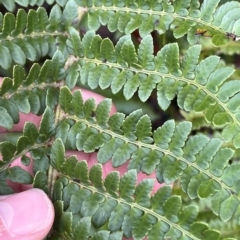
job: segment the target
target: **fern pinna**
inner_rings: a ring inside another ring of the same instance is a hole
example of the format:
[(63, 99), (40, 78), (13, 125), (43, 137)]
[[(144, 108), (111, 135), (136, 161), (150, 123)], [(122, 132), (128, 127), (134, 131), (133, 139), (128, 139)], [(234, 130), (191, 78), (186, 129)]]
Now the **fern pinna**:
[[(205, 37), (210, 38), (212, 52), (220, 46), (225, 54), (229, 53), (227, 47), (230, 43), (239, 48), (240, 24), (240, 3), (236, 1), (228, 1), (224, 4), (219, 4), (219, 0), (206, 0), (201, 3), (195, 0), (130, 1), (109, 0), (95, 1), (83, 0), (10, 1), (0, 0), (1, 5), (9, 12), (0, 15), (0, 65), (6, 76), (2, 82), (0, 90), (0, 124), (3, 128), (11, 130), (19, 121), (21, 113), (27, 114), (32, 113), (42, 118), (39, 125), (33, 122), (26, 122), (22, 134), (14, 141), (2, 140), (0, 147), (2, 158), (0, 165), (0, 194), (8, 194), (14, 192), (5, 180), (26, 184), (32, 184), (48, 193), (55, 206), (56, 218), (48, 239), (119, 239), (132, 237), (136, 239), (178, 239), (185, 240), (196, 239), (239, 239), (240, 200), (239, 196), (240, 168), (237, 157), (240, 146), (240, 90), (240, 83), (234, 68), (222, 60), (217, 52), (208, 56), (203, 56)], [(164, 111), (171, 107), (171, 103), (175, 98), (179, 108), (190, 113), (200, 113), (214, 130), (217, 126), (218, 132), (207, 136), (202, 133), (192, 134), (192, 123), (188, 121), (180, 121), (168, 120), (160, 126), (153, 129), (150, 117), (141, 110), (136, 110), (126, 116), (120, 112), (110, 115), (112, 100), (108, 98), (97, 104), (94, 99), (83, 100), (81, 90), (75, 90), (75, 86), (86, 87), (93, 89), (109, 90), (113, 95), (122, 92), (126, 100), (131, 100), (135, 96), (144, 103), (156, 92), (158, 105)], [(73, 155), (66, 157), (65, 149), (88, 153), (97, 152), (98, 163), (90, 168), (87, 162)], [(175, 41), (164, 44), (155, 55), (152, 31), (168, 38), (167, 34), (171, 32)], [(121, 36), (115, 44), (110, 38), (103, 38), (96, 32), (102, 26), (106, 26), (110, 32), (120, 32)], [(34, 177), (19, 167), (10, 167), (11, 163), (18, 158), (27, 166), (33, 161)], [(138, 171), (149, 174), (155, 173), (156, 179), (145, 179), (136, 185)], [(110, 162), (116, 168), (103, 179), (101, 167)], [(211, 219), (201, 218), (201, 204), (205, 199)], [(134, 30), (139, 30), (141, 41), (138, 46), (131, 35)], [(152, 189), (155, 180), (165, 185), (152, 195)], [(127, 165), (129, 170), (121, 177), (117, 167)], [(173, 183), (180, 185), (180, 193), (175, 191)], [(19, 11), (13, 11), (17, 5)], [(222, 230), (224, 224), (228, 230)], [(214, 219), (219, 225), (213, 224)], [(46, 8), (42, 4), (48, 4)]]

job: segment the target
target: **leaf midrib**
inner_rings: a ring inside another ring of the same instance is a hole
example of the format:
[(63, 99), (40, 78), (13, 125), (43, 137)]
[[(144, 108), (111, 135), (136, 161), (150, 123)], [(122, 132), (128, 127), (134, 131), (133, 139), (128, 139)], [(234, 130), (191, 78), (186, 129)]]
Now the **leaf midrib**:
[[(213, 99), (215, 100), (216, 104), (220, 105), (231, 118), (232, 118), (234, 124), (235, 123), (240, 129), (240, 121), (236, 118), (235, 114), (231, 112), (227, 106), (213, 93), (206, 88), (205, 85), (202, 85), (193, 80), (187, 79), (183, 77), (178, 77), (174, 75), (170, 74), (163, 73), (156, 71), (152, 71), (144, 69), (139, 70), (130, 66), (128, 67), (124, 67), (119, 64), (115, 63), (111, 63), (109, 62), (103, 63), (102, 61), (95, 59), (90, 59), (85, 57), (81, 57), (81, 59), (85, 60), (87, 62), (94, 63), (97, 65), (106, 65), (110, 67), (113, 67), (124, 70), (129, 70), (136, 73), (143, 73), (147, 75), (156, 75), (160, 77), (160, 78), (164, 77), (165, 78), (171, 78), (177, 80), (175, 81), (180, 81), (196, 86), (198, 89), (203, 91), (209, 96)], [(227, 125), (231, 124), (233, 123), (229, 123)]]
[(171, 16), (175, 19), (179, 18), (185, 20), (190, 20), (196, 22), (196, 24), (202, 25), (212, 29), (221, 33), (222, 34), (224, 34), (228, 33), (226, 32), (219, 27), (216, 26), (199, 18), (195, 18), (190, 16), (182, 16), (173, 12), (174, 13), (169, 12), (152, 10), (153, 9), (148, 10), (140, 9), (134, 9), (126, 7), (122, 7), (110, 6), (109, 7), (105, 6), (94, 6), (94, 5), (88, 9), (96, 11), (99, 10), (110, 11), (114, 11), (119, 12), (117, 11), (131, 12), (139, 14), (155, 15), (164, 16)]
[(144, 207), (140, 205), (135, 202), (130, 203), (130, 202), (125, 200), (121, 198), (116, 198), (110, 195), (109, 193), (105, 192), (104, 193), (100, 191), (93, 186), (88, 186), (74, 181), (68, 176), (64, 174), (60, 173), (59, 172), (60, 176), (64, 177), (68, 179), (70, 183), (73, 183), (78, 185), (82, 188), (88, 189), (89, 190), (93, 193), (96, 193), (102, 195), (107, 198), (110, 199), (117, 201), (119, 203), (121, 203), (127, 205), (131, 208), (135, 207), (135, 208), (139, 209), (148, 214), (151, 215), (177, 229), (187, 236), (191, 237), (194, 240), (200, 240), (200, 239), (191, 234), (191, 233), (180, 226), (179, 224), (175, 223), (172, 222), (165, 217), (165, 216), (157, 214), (157, 213), (150, 209)]

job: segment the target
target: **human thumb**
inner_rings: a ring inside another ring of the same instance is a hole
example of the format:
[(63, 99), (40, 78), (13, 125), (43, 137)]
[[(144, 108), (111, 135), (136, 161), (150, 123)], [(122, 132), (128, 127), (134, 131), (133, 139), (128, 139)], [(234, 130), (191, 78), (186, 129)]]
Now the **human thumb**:
[(24, 192), (19, 193), (0, 197), (0, 236), (1, 240), (8, 240), (12, 239), (25, 240), (40, 240), (44, 239), (50, 230), (52, 226), (54, 218), (54, 209), (52, 203), (46, 194), (42, 190), (38, 189), (31, 189)]

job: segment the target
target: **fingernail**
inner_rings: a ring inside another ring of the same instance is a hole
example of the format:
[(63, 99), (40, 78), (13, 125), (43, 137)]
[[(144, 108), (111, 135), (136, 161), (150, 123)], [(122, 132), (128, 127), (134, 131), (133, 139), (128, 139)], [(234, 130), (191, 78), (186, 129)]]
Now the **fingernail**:
[(52, 211), (52, 207), (48, 198), (45, 193), (41, 190), (37, 189), (31, 189), (24, 192), (16, 194), (10, 195), (2, 200), (0, 202), (0, 216), (5, 225), (6, 229), (12, 234), (21, 236), (22, 235), (26, 235), (34, 233), (39, 231), (46, 227), (46, 224), (49, 224), (49, 219), (51, 219)]

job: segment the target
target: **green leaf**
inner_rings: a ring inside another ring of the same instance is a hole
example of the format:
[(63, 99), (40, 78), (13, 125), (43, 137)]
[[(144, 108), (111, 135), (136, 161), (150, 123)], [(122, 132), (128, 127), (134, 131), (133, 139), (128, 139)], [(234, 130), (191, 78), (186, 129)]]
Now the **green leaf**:
[(234, 197), (235, 196), (230, 196), (230, 197), (223, 201), (220, 208), (220, 212), (219, 214), (220, 216), (223, 221), (227, 221), (231, 219), (236, 210), (239, 205), (239, 200)]
[(168, 225), (161, 221), (158, 221), (152, 228), (149, 232), (148, 235), (148, 239), (150, 240), (154, 240), (158, 238), (159, 238), (162, 239), (160, 238), (164, 239), (165, 232), (161, 229), (164, 229), (164, 227), (162, 226), (166, 225)]
[(234, 151), (232, 149), (228, 148), (223, 148), (225, 149), (220, 149), (214, 157), (211, 163), (210, 169), (209, 169), (211, 173), (218, 177), (222, 176), (224, 168), (227, 166), (229, 160), (233, 157)]
[(133, 112), (128, 116), (127, 116), (122, 125), (122, 130), (123, 128), (124, 134), (125, 136), (132, 140), (136, 138), (134, 132), (135, 134), (135, 126), (142, 115), (142, 111), (140, 109), (138, 110), (137, 110)]
[(130, 14), (125, 12), (119, 12), (118, 23), (117, 28), (118, 26), (118, 30), (121, 32), (124, 32), (127, 25), (130, 20)]
[(123, 233), (121, 231), (117, 231), (113, 233), (110, 233), (110, 235), (108, 239), (111, 240), (122, 240), (123, 236)]
[(1, 55), (0, 61), (0, 65), (2, 68), (7, 70), (8, 69), (9, 69), (12, 63), (12, 58), (8, 49), (8, 48), (1, 44), (0, 45), (0, 57)]
[(65, 186), (63, 190), (63, 194), (62, 196), (64, 204), (64, 208), (66, 209), (69, 205), (72, 195), (78, 191), (79, 190), (79, 186), (73, 182), (70, 182), (69, 184)]
[(93, 134), (88, 137), (87, 136), (86, 134), (84, 137), (88, 138), (84, 140), (84, 138), (80, 138), (78, 139), (83, 141), (83, 150), (88, 153), (93, 152), (102, 146), (103, 146), (104, 142), (104, 138), (102, 133), (96, 133), (98, 134)]
[[(141, 165), (141, 169), (144, 173), (149, 174), (153, 173), (156, 168), (156, 167), (159, 163), (161, 158), (163, 157), (163, 153), (155, 151), (150, 151), (150, 152), (145, 149), (143, 149), (143, 151), (145, 150), (146, 152), (146, 155), (144, 157), (144, 161)], [(142, 157), (140, 153), (139, 160), (141, 163), (142, 161)], [(129, 169), (131, 165), (131, 161), (129, 167)]]
[(115, 171), (113, 171), (109, 173), (106, 177), (104, 181), (104, 186), (107, 192), (114, 196), (116, 196), (118, 191), (119, 183), (120, 179), (119, 172)]
[(24, 81), (24, 85), (27, 86), (28, 86), (34, 82), (38, 79), (38, 76), (40, 72), (40, 65), (36, 63), (31, 66), (33, 67), (31, 67), (27, 77), (26, 76), (26, 81)]
[[(140, 79), (142, 79), (142, 77), (144, 81), (144, 77), (144, 76), (137, 73), (133, 77), (128, 80), (124, 86), (123, 92), (124, 96), (126, 99), (127, 100), (131, 99), (132, 98), (134, 94), (137, 90), (140, 84)], [(101, 84), (100, 87), (102, 88)]]
[(85, 129), (85, 125), (83, 123), (79, 122), (78, 122), (72, 126), (67, 135), (66, 146), (71, 149), (76, 149), (76, 137), (79, 132)]
[(92, 240), (105, 240), (109, 238), (109, 236), (110, 232), (105, 230), (99, 230), (101, 231), (96, 232), (92, 238)]
[(56, 138), (60, 138), (65, 145), (67, 139), (70, 126), (67, 122), (68, 121), (64, 121), (64, 119), (59, 125), (56, 130)]
[[(144, 215), (140, 217), (136, 220), (134, 225), (133, 228), (133, 235), (134, 239), (142, 239), (146, 236), (147, 236), (148, 231), (151, 229), (153, 220), (153, 217), (147, 214)], [(156, 221), (155, 218), (154, 220)]]
[(201, 183), (198, 189), (198, 194), (200, 198), (206, 198), (213, 194), (214, 194), (214, 192), (218, 191), (222, 188), (221, 187), (216, 181), (211, 179), (211, 180), (206, 181)]
[(109, 219), (111, 214), (113, 210), (116, 206), (117, 205), (117, 201), (113, 199), (104, 199), (106, 200), (102, 203), (101, 204), (95, 214), (93, 215), (92, 220), (95, 226), (98, 228), (102, 227), (108, 220)]
[(135, 195), (135, 200), (138, 204), (147, 208), (150, 207), (150, 197), (154, 184), (154, 179), (143, 179), (138, 185), (136, 188)]
[(1, 2), (8, 11), (13, 11), (15, 7), (15, 2), (13, 1), (5, 0), (1, 0)]
[(17, 149), (17, 154), (18, 154), (25, 150), (30, 146), (30, 142), (28, 138), (29, 137), (23, 136), (22, 136), (18, 139), (16, 147)]
[(88, 74), (88, 79), (87, 79), (89, 87), (92, 89), (93, 89), (97, 88), (99, 81), (100, 76), (101, 74), (101, 70), (102, 66), (98, 67), (94, 69), (93, 68), (91, 72), (90, 70)]
[(5, 141), (6, 142), (1, 142), (0, 145), (0, 149), (2, 157), (2, 160), (5, 162), (9, 162), (11, 161), (13, 156), (14, 156), (16, 150), (16, 146), (9, 142)]
[(167, 120), (163, 125), (153, 132), (153, 137), (156, 145), (162, 148), (167, 149), (169, 146), (169, 142), (170, 142), (174, 132), (175, 128), (175, 122), (172, 120)]
[(112, 159), (113, 165), (114, 167), (118, 167), (125, 163), (130, 157), (133, 152), (136, 151), (137, 147), (135, 145), (128, 143), (123, 143), (125, 144), (121, 145), (113, 155)]
[(64, 162), (61, 167), (61, 169), (62, 173), (63, 173), (73, 178), (75, 178), (75, 174), (74, 173), (78, 159), (77, 160), (76, 156), (69, 156)]
[(202, 234), (204, 234), (204, 238), (207, 240), (218, 239), (220, 238), (220, 233), (218, 231), (214, 230), (207, 230)]
[(60, 170), (61, 165), (64, 163), (65, 151), (65, 150), (64, 146), (61, 140), (59, 138), (55, 140), (52, 145), (50, 157), (51, 159), (51, 164), (55, 169)]
[(96, 120), (99, 126), (105, 127), (107, 123), (109, 116), (110, 111), (112, 106), (112, 101), (109, 99), (105, 99), (101, 101), (98, 105), (95, 112), (96, 116)]
[(126, 34), (129, 34), (138, 28), (139, 28), (139, 27), (141, 24), (141, 16), (139, 14), (135, 14), (135, 16), (131, 18), (131, 19), (126, 26), (125, 31)]
[(180, 162), (175, 160), (174, 162), (171, 158), (172, 157), (166, 156), (164, 158), (165, 160), (165, 164), (167, 164), (166, 162), (172, 162), (166, 166), (164, 170), (163, 177), (165, 183), (169, 184), (173, 182), (182, 174), (182, 171), (185, 167), (186, 169), (186, 164)]
[(182, 63), (182, 68), (183, 76), (187, 78), (192, 79), (195, 77), (195, 70), (196, 66), (198, 63), (200, 53), (201, 49), (201, 45), (195, 45), (191, 47), (190, 47), (184, 55)]
[(199, 84), (204, 85), (207, 83), (207, 80), (210, 75), (217, 67), (219, 63), (219, 57), (217, 56), (210, 56), (200, 62), (197, 66), (196, 69), (196, 75), (195, 79)]
[[(46, 106), (50, 107), (50, 108), (54, 109), (58, 103), (59, 91), (59, 89), (55, 88), (48, 88), (46, 98)], [(40, 106), (40, 103), (39, 104)]]
[(95, 100), (92, 98), (90, 98), (86, 100), (84, 105), (83, 107), (83, 111), (85, 115), (85, 118), (89, 120), (90, 119), (92, 119), (92, 113), (94, 112), (96, 105)]
[(34, 177), (33, 183), (33, 187), (35, 188), (39, 188), (43, 190), (47, 195), (48, 193), (48, 182), (47, 175), (45, 173), (38, 171)]
[(175, 38), (179, 38), (183, 36), (187, 33), (188, 33), (190, 29), (191, 29), (193, 25), (195, 25), (194, 21), (193, 21), (189, 19), (176, 19), (174, 22), (175, 25), (176, 23), (176, 27), (173, 31), (173, 34)]
[(240, 175), (240, 165), (236, 164), (231, 164), (233, 165), (229, 165), (225, 168), (221, 179), (222, 179), (223, 182), (229, 186), (233, 186), (234, 182), (238, 180), (240, 176), (239, 173)]
[(88, 166), (86, 161), (84, 160), (79, 162), (76, 165), (74, 172), (75, 177), (85, 184), (85, 185), (89, 185), (90, 183), (88, 171)]
[(208, 225), (204, 223), (200, 222), (196, 222), (192, 224), (190, 230), (191, 233), (195, 236), (201, 239), (202, 237), (203, 232), (207, 230), (208, 230)]
[(215, 12), (217, 6), (220, 1), (221, 0), (210, 0), (203, 2), (203, 4), (201, 6), (201, 19), (202, 19), (207, 22), (208, 22), (212, 21), (213, 17), (213, 13)]
[(100, 51), (101, 57), (105, 60), (109, 61), (110, 62), (114, 62), (115, 60), (115, 52), (114, 47), (112, 41), (107, 38), (106, 38), (101, 42)]
[(46, 156), (46, 154), (43, 149), (39, 150), (40, 149), (35, 149), (31, 151), (31, 155), (33, 159), (33, 172), (35, 173), (39, 171), (44, 172), (42, 173), (47, 173), (50, 164), (49, 163), (49, 156)]
[(14, 29), (16, 27), (14, 26), (15, 20), (15, 16), (11, 13), (6, 13), (4, 17), (3, 28), (2, 33), (4, 37), (5, 35), (5, 37), (9, 36)]
[(63, 11), (63, 21), (66, 26), (70, 26), (75, 20), (76, 19), (78, 18), (78, 7), (75, 1), (73, 0), (69, 0), (65, 6), (64, 10)]
[(12, 89), (13, 85), (13, 82), (11, 78), (5, 77), (2, 82), (1, 87), (0, 94), (3, 95), (8, 92), (8, 91)]
[(54, 113), (52, 109), (48, 107), (47, 106), (46, 110), (45, 110), (40, 123), (39, 133), (45, 136), (46, 139), (53, 134), (54, 130), (55, 130), (55, 126), (54, 121), (55, 123), (54, 114)]
[(102, 171), (102, 166), (100, 164), (96, 164), (92, 166), (89, 172), (89, 178), (96, 189), (101, 190), (105, 189), (103, 188)]
[(111, 232), (120, 230), (126, 214), (129, 211), (130, 207), (129, 205), (123, 204), (118, 204), (114, 210), (112, 212), (109, 220), (109, 224), (108, 227)]
[(201, 174), (194, 175), (190, 180), (187, 190), (187, 192), (190, 198), (193, 199), (197, 197), (198, 195), (197, 196), (197, 191), (202, 182), (206, 181), (207, 180), (208, 180), (207, 176), (203, 174), (199, 173)]
[(21, 157), (21, 163), (26, 166), (30, 166), (29, 165), (31, 162), (31, 160), (28, 156), (24, 155)]
[(191, 224), (195, 221), (198, 215), (198, 208), (196, 206), (190, 205), (191, 206), (187, 206), (182, 209), (179, 215), (179, 220), (178, 224), (183, 227), (185, 228), (189, 228)]
[(6, 109), (1, 106), (0, 107), (0, 126), (1, 126), (7, 129), (11, 129), (12, 128), (14, 123), (13, 124), (13, 120), (12, 118), (9, 114)]
[(112, 157), (114, 153), (121, 144), (122, 146), (122, 142), (116, 141), (118, 140), (113, 138), (108, 141), (104, 143), (104, 144), (99, 150), (97, 154), (98, 161), (102, 164), (103, 164), (110, 160)]
[(137, 174), (135, 170), (130, 170), (124, 174), (120, 180), (119, 191), (121, 199), (122, 198), (129, 202), (132, 202), (133, 200), (131, 196), (132, 196), (135, 191), (135, 187), (137, 176)]
[(61, 217), (60, 220), (59, 225), (58, 227), (60, 235), (62, 233), (69, 235), (70, 237), (72, 233), (72, 217), (73, 217), (71, 212), (64, 212)]
[(71, 47), (73, 50), (74, 54), (78, 55), (76, 56), (81, 56), (82, 50), (82, 45), (81, 40), (79, 34), (79, 33), (75, 28), (71, 27), (69, 27), (69, 33), (71, 37)]
[(20, 112), (22, 112), (26, 114), (30, 113), (31, 107), (30, 109), (30, 104), (27, 97), (28, 97), (27, 93), (26, 92), (22, 92), (20, 93), (16, 93), (10, 97), (11, 101), (13, 101), (18, 108)]
[(103, 89), (107, 88), (111, 85), (112, 81), (113, 78), (114, 80), (114, 77), (118, 75), (120, 71), (116, 68), (107, 68), (101, 75), (99, 79), (99, 86)]
[(14, 192), (12, 188), (7, 184), (6, 180), (0, 180), (0, 194), (2, 195), (6, 195), (13, 194)]
[(137, 219), (141, 217), (142, 213), (143, 214), (141, 210), (134, 208), (133, 208), (129, 211), (128, 211), (126, 215), (122, 224), (122, 228), (124, 236), (128, 238), (131, 237), (132, 237), (133, 228), (135, 224), (134, 224), (137, 220)]
[(177, 44), (175, 43), (171, 43), (173, 44), (168, 44), (163, 47), (157, 54), (157, 55), (154, 60), (155, 61), (156, 69), (157, 70), (160, 72), (165, 73), (170, 73), (176, 76), (182, 75), (181, 74), (179, 63), (179, 49)]
[(49, 24), (51, 24), (47, 27), (47, 31), (48, 30), (52, 31), (57, 29), (59, 21), (60, 21), (62, 16), (62, 12), (60, 6), (56, 4), (56, 5), (53, 6), (49, 15)]
[(183, 154), (182, 149), (182, 148), (184, 145), (191, 130), (192, 124), (189, 122), (184, 121), (184, 122), (179, 123), (176, 127), (173, 135), (171, 139), (171, 141), (169, 145), (169, 148), (175, 155), (180, 156)]
[(136, 130), (135, 134), (139, 141), (147, 143), (151, 143), (152, 141), (151, 134), (152, 136), (152, 131), (151, 122), (150, 118), (146, 115), (143, 115), (139, 120), (136, 126)]
[(16, 63), (22, 65), (24, 65), (26, 61), (26, 58), (24, 53), (21, 48), (17, 45), (13, 43), (9, 42), (7, 42), (6, 45), (10, 53), (12, 60)]
[[(131, 72), (123, 71), (122, 72), (114, 77), (111, 83), (111, 89), (113, 93), (114, 94), (118, 93), (124, 85), (128, 78), (132, 76)], [(108, 85), (105, 82), (106, 86)], [(129, 75), (131, 76), (128, 76)]]
[(227, 38), (225, 37), (221, 34), (215, 34), (212, 39), (212, 41), (215, 46), (219, 46), (224, 45), (228, 42)]
[(22, 33), (23, 32), (26, 25), (27, 19), (27, 14), (23, 9), (19, 9), (17, 13), (16, 20), (16, 25), (15, 29), (12, 33), (12, 35), (16, 36)]
[(178, 222), (178, 218), (177, 216), (180, 210), (182, 205), (182, 201), (180, 197), (178, 196), (172, 196), (168, 199), (167, 199), (163, 206), (164, 214), (170, 221), (176, 223)]
[(142, 79), (142, 84), (140, 85), (138, 94), (141, 101), (143, 102), (148, 101), (146, 100), (150, 97), (153, 90), (153, 88), (154, 90), (156, 86), (156, 82), (157, 84), (161, 79), (154, 75), (151, 75), (146, 78), (147, 79)]
[(87, 240), (89, 237), (89, 232), (91, 225), (91, 218), (89, 217), (84, 217), (80, 219), (73, 230), (73, 234), (75, 239), (80, 240)]
[(78, 64), (77, 63), (73, 63), (68, 69), (67, 71), (66, 80), (66, 85), (69, 89), (73, 89), (75, 86), (79, 77), (79, 71), (80, 69)]
[(60, 105), (64, 112), (69, 112), (70, 105), (69, 107), (71, 100), (72, 102), (72, 95), (68, 87), (64, 86), (66, 87), (61, 88), (60, 91), (59, 101)]
[(148, 16), (148, 17), (143, 20), (141, 25), (139, 29), (139, 33), (142, 38), (143, 36), (143, 38), (149, 34), (154, 30), (154, 24), (155, 20), (153, 16), (151, 15)]
[(16, 90), (19, 88), (26, 76), (25, 75), (25, 71), (23, 67), (18, 65), (16, 65), (15, 67), (14, 65), (13, 74), (13, 78), (14, 76), (13, 81), (14, 79), (13, 84), (13, 89)]
[(80, 214), (85, 217), (86, 216), (90, 216), (95, 214), (98, 209), (100, 204), (103, 202), (104, 202), (105, 198), (104, 196), (100, 194), (95, 192), (90, 197), (83, 201), (81, 209)]
[(70, 201), (68, 210), (72, 212), (74, 214), (75, 214), (79, 213), (82, 207), (82, 204), (84, 200), (90, 197), (92, 193), (91, 192), (90, 190), (84, 189), (80, 189), (72, 195)]
[(9, 180), (12, 180), (10, 181), (15, 182), (23, 184), (31, 184), (33, 180), (33, 178), (31, 174), (17, 166), (15, 166), (8, 169), (8, 176)]
[(82, 118), (83, 116), (83, 98), (81, 92), (78, 90), (74, 92), (72, 98), (72, 102), (70, 104), (71, 108), (72, 108), (74, 113), (77, 117)]
[(167, 31), (165, 30), (168, 30), (170, 25), (174, 20), (173, 16), (171, 15), (165, 15), (161, 16), (161, 17), (159, 21), (156, 21), (155, 28), (159, 33), (159, 34), (163, 34)]
[(88, 16), (88, 23), (89, 29), (94, 30), (94, 31), (98, 29), (100, 27), (100, 23), (98, 17), (94, 12), (90, 12)]
[(123, 59), (123, 60), (127, 62), (129, 66), (133, 65), (133, 64), (138, 62), (137, 56), (136, 53), (135, 48), (131, 40), (127, 40), (122, 46), (121, 51), (121, 55)]

